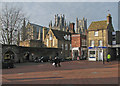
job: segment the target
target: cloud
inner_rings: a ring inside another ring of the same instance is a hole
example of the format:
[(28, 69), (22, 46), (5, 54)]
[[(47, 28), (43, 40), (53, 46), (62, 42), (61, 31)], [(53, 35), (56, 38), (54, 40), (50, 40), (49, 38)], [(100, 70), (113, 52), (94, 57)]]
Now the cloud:
[(107, 10), (110, 10), (110, 12), (113, 18), (113, 23), (116, 30), (118, 27), (118, 13), (117, 4), (119, 3), (115, 2), (103, 2), (105, 3), (101, 2), (26, 2), (22, 3), (18, 2), (20, 3), (13, 3), (17, 5), (15, 6), (19, 6), (22, 7), (26, 14), (30, 16), (30, 22), (31, 22), (45, 26), (49, 27), (48, 26), (50, 21), (52, 20), (54, 23), (54, 15), (57, 14), (65, 14), (65, 17), (67, 21), (75, 22), (76, 21), (76, 17), (78, 17), (80, 19), (84, 18), (83, 17), (87, 18), (88, 22), (88, 26), (90, 25), (92, 21), (95, 21), (106, 20), (106, 17), (108, 13)]

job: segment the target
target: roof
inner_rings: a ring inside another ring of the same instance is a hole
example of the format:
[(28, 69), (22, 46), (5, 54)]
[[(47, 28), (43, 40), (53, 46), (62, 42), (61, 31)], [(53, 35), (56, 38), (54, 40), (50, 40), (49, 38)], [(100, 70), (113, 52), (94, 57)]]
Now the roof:
[[(42, 26), (32, 23), (29, 22), (29, 24), (33, 26), (33, 28), (36, 28), (38, 33), (39, 31), (39, 29), (41, 29), (41, 33), (44, 26)], [(48, 32), (49, 29), (50, 28), (46, 28)]]
[(107, 26), (107, 20), (103, 20), (105, 21), (96, 21), (91, 23), (88, 29), (89, 30), (94, 30), (103, 29), (107, 29), (108, 24)]
[(64, 36), (66, 35), (70, 35), (71, 37), (71, 33), (69, 32), (62, 31), (58, 30), (55, 30), (51, 29), (57, 39), (61, 40), (65, 40)]
[(29, 24), (35, 27), (44, 27), (36, 24), (35, 24), (29, 22)]

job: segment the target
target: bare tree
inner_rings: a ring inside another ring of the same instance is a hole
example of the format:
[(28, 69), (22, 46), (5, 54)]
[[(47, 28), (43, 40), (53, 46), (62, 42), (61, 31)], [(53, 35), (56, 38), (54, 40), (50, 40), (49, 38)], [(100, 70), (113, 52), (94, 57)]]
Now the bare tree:
[(18, 44), (17, 41), (18, 43), (20, 38), (18, 37), (20, 34), (19, 35), (20, 31), (20, 30), (22, 26), (22, 22), (24, 18), (24, 13), (23, 15), (22, 9), (15, 7), (8, 7), (6, 4), (2, 9), (2, 13), (0, 14), (0, 18), (1, 32), (1, 36), (2, 34), (1, 38), (3, 39), (0, 39), (1, 41), (0, 42), (4, 44), (9, 44), (10, 45), (14, 44)]

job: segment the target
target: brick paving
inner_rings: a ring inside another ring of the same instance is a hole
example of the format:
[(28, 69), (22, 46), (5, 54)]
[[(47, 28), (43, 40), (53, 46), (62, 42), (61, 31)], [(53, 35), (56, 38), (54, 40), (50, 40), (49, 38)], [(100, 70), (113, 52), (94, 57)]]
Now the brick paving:
[(2, 80), (3, 84), (118, 84), (118, 65), (119, 65), (117, 61), (113, 61), (109, 63), (102, 64), (102, 62), (91, 62), (84, 60), (80, 60), (82, 61), (75, 61), (61, 62), (61, 65), (63, 66), (55, 68), (51, 63), (24, 63), (16, 64), (16, 68), (10, 69), (3, 69), (2, 72)]

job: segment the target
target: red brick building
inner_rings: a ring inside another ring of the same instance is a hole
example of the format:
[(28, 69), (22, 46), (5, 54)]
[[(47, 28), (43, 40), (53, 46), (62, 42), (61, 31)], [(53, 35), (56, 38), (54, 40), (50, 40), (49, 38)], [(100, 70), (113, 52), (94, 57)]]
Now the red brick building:
[[(87, 56), (87, 42), (86, 44), (87, 40), (86, 42), (87, 38), (86, 40), (86, 35), (80, 34), (72, 34), (71, 39), (72, 37), (71, 45), (72, 43), (72, 59), (74, 60), (79, 59), (83, 59), (87, 57), (86, 54)], [(77, 58), (78, 57), (80, 58)]]

